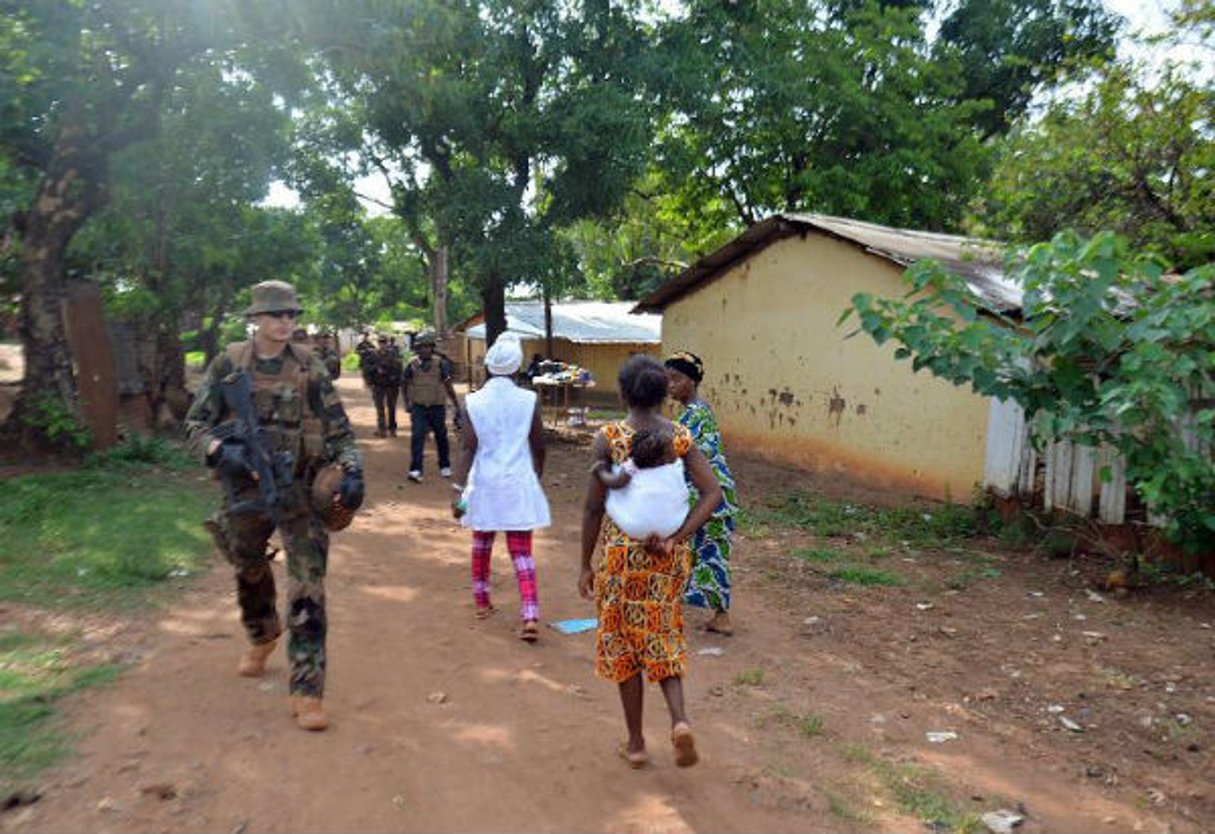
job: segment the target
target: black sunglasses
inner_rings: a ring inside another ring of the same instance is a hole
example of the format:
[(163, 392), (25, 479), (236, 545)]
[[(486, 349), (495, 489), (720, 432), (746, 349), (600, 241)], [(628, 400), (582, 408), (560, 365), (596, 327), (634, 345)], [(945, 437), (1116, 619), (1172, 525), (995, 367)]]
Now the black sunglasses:
[(285, 318), (294, 319), (298, 318), (300, 311), (296, 310), (277, 310), (275, 311), (267, 311), (265, 315), (276, 318)]

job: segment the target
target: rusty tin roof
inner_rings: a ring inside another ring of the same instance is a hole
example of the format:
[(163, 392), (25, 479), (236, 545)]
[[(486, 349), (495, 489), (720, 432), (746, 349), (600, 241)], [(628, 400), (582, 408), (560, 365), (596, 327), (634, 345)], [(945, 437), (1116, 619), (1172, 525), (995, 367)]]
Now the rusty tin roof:
[(773, 243), (792, 236), (804, 236), (810, 232), (820, 232), (856, 246), (866, 253), (905, 267), (923, 259), (932, 259), (963, 279), (986, 307), (994, 312), (1017, 315), (1021, 306), (1021, 291), (1014, 282), (1006, 278), (1003, 265), (1003, 244), (958, 236), (894, 228), (856, 220), (817, 214), (777, 214), (753, 225), (728, 243), (703, 257), (639, 302), (634, 309), (638, 312), (657, 312), (719, 276), (732, 266)]

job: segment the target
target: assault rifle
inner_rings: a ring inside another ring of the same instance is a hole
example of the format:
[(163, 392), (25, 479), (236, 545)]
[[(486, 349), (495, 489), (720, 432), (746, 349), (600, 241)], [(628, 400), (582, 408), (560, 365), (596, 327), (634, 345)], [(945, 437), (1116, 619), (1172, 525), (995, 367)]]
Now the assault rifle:
[(228, 500), (228, 512), (235, 515), (256, 514), (268, 516), (277, 526), (281, 521), (280, 512), (284, 494), (291, 484), (294, 465), (293, 455), (287, 451), (274, 451), (274, 433), (260, 425), (252, 398), (252, 382), (249, 372), (242, 369), (227, 376), (221, 383), (223, 401), (234, 418), (218, 426), (212, 435), (226, 443), (239, 443), (249, 470), (254, 475), (259, 492), (259, 498), (237, 501), (237, 485), (225, 477), (224, 485)]

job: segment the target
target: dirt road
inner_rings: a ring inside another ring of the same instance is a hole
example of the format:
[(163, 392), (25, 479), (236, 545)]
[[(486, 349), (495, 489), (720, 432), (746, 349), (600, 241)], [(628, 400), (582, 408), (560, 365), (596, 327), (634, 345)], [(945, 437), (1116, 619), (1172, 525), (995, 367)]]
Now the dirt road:
[[(1038, 714), (1019, 725), (1010, 714), (1035, 705), (1006, 687), (987, 699), (979, 690), (991, 658), (1006, 652), (1014, 630), (1000, 628), (974, 641), (963, 639), (988, 616), (957, 603), (953, 638), (937, 640), (933, 654), (906, 661), (932, 641), (912, 620), (932, 612), (914, 608), (915, 591), (827, 595), (812, 583), (795, 589), (771, 567), (789, 543), (777, 537), (739, 542), (735, 637), (714, 639), (694, 632), (687, 698), (702, 750), (702, 764), (687, 770), (673, 766), (659, 691), (648, 687), (646, 723), (653, 765), (633, 772), (614, 753), (624, 733), (615, 688), (592, 677), (593, 632), (565, 637), (546, 627), (536, 646), (516, 639), (518, 599), (501, 540), (493, 558), (496, 616), (484, 622), (472, 618), (467, 535), (448, 516), (449, 489), (437, 476), (431, 442), (424, 485), (405, 482), (408, 438), (374, 439), (369, 401), (354, 379), (340, 381), (367, 460), (369, 502), (350, 530), (334, 537), (327, 590), (330, 616), (329, 731), (314, 735), (296, 730), (286, 711), (286, 668), (281, 648), (261, 681), (238, 678), (233, 671), (243, 646), (229, 571), (221, 564), (193, 583), (180, 606), (129, 628), (142, 633), (139, 659), (115, 686), (83, 694), (71, 703), (72, 722), (82, 732), (81, 755), (48, 777), (40, 803), (0, 817), (0, 827), (21, 831), (369, 831), (760, 831), (921, 830), (913, 804), (898, 799), (900, 781), (954, 798), (968, 815), (1023, 804), (1025, 831), (1199, 830), (1212, 824), (1207, 730), (1170, 765), (1177, 784), (1163, 786), (1161, 803), (1145, 792), (1152, 773), (1110, 781), (1085, 776), (1083, 743)], [(535, 540), (544, 621), (594, 616), (576, 593), (577, 549), (586, 447), (554, 442), (545, 481), (555, 523)], [(1173, 680), (1196, 701), (1187, 708), (1199, 726), (1215, 717), (1202, 699), (1211, 653), (1210, 633), (1194, 631), (1205, 640), (1179, 659), (1147, 636), (1144, 648), (1190, 669)], [(744, 499), (788, 485), (789, 474), (739, 461)], [(959, 737), (941, 745), (926, 742), (926, 731), (957, 730)], [(1017, 653), (1009, 662), (1045, 670)], [(937, 613), (956, 597), (937, 597)]]

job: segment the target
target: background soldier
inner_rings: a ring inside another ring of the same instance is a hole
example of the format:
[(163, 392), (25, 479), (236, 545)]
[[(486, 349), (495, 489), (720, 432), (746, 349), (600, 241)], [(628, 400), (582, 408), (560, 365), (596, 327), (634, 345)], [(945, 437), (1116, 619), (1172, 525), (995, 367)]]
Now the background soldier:
[[(294, 287), (278, 280), (255, 285), (248, 314), (257, 327), (252, 341), (233, 343), (210, 363), (184, 425), (192, 446), (225, 481), (224, 505), (207, 523), (225, 557), (234, 565), (241, 618), (251, 644), (240, 660), (238, 674), (254, 677), (262, 674), (282, 629), (267, 543), (276, 527), (286, 551), (291, 705), (300, 728), (323, 731), (328, 724), (322, 701), (326, 667), (325, 642), (327, 627), (324, 588), (331, 518), (345, 510), (345, 524), (364, 499), (363, 466), (350, 422), (324, 368), (309, 348), (291, 342), (292, 330), (300, 309)], [(326, 502), (313, 497), (313, 483), (323, 471), (323, 484), (333, 483)], [(256, 419), (256, 426), (246, 427), (237, 414)], [(269, 470), (262, 465), (268, 458), (275, 464)]]
[(364, 332), (356, 345), (355, 350), (359, 357), (359, 367), (363, 380), (365, 388), (370, 389), (371, 385), (372, 373), (374, 369), (376, 354), (376, 349), (368, 332)]
[(445, 399), (449, 399), (458, 414), (459, 403), (452, 381), (452, 364), (445, 358), (435, 356), (435, 336), (424, 332), (414, 339), (415, 356), (405, 368), (402, 383), (405, 402), (411, 416), (411, 460), (408, 478), (420, 484), (423, 473), (423, 454), (427, 430), (434, 431), (441, 477), (451, 477), (451, 468), (449, 442), (445, 422)]
[(402, 376), (402, 360), (400, 354), (388, 336), (380, 336), (380, 348), (375, 353), (375, 358), (370, 378), (377, 417), (376, 437), (397, 436), (397, 403)]
[(334, 347), (332, 337), (327, 333), (321, 333), (318, 337), (318, 355), (325, 366), (332, 380), (337, 380), (341, 375), (341, 355)]

